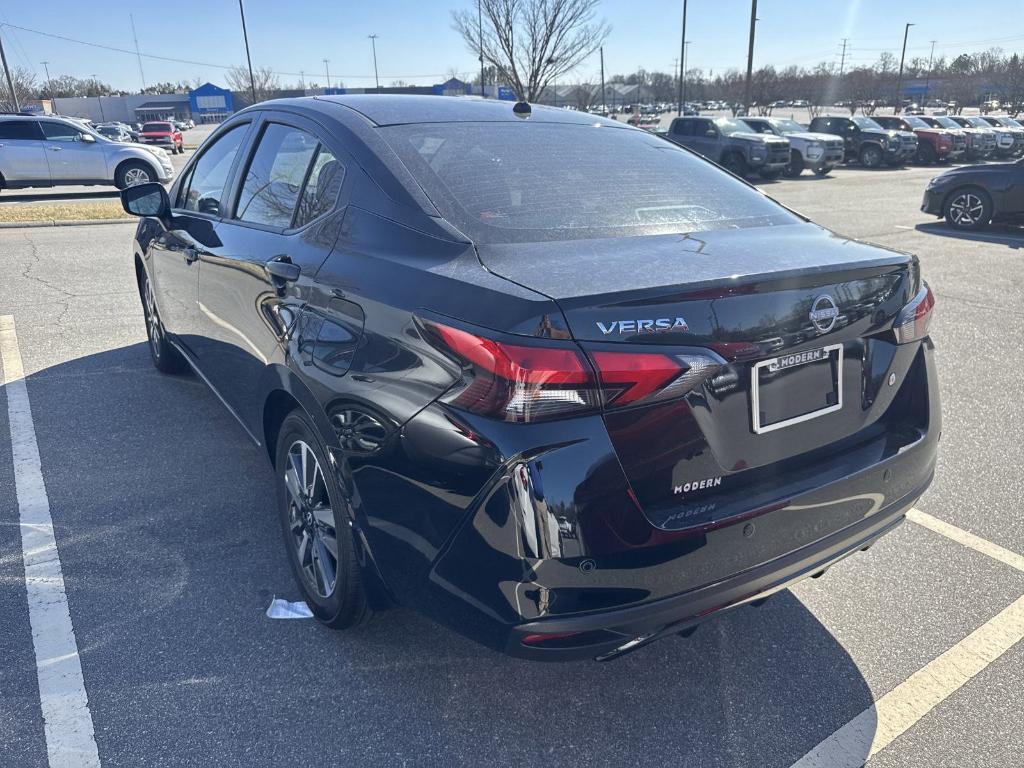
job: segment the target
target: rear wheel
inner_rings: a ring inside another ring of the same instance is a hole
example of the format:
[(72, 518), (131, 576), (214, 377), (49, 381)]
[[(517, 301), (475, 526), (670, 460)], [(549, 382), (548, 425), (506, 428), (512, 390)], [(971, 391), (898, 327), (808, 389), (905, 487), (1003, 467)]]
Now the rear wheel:
[(784, 174), (789, 178), (795, 178), (801, 175), (801, 174), (804, 169), (804, 164), (802, 156), (799, 151), (795, 150), (791, 150), (790, 160), (784, 170)]
[(275, 473), (279, 516), (290, 563), (296, 580), (312, 613), (324, 624), (335, 629), (349, 628), (366, 622), (372, 615), (366, 596), (346, 507), (314, 425), (301, 410), (295, 410), (285, 417), (280, 430), (276, 450)]
[(188, 364), (179, 351), (168, 341), (158, 313), (152, 286), (144, 270), (140, 277), (140, 289), (151, 357), (154, 365), (160, 372), (172, 374), (186, 372), (189, 368)]
[(936, 151), (933, 146), (929, 143), (922, 141), (919, 145), (917, 150), (916, 159), (918, 163), (929, 165), (936, 163), (938, 159)]
[(860, 164), (865, 167), (870, 168), (876, 168), (880, 166), (883, 159), (883, 155), (881, 149), (876, 145), (870, 144), (863, 147), (860, 151), (859, 156)]
[(822, 177), (826, 176), (833, 170), (833, 166), (825, 166), (814, 170), (814, 172), (817, 176)]
[(966, 187), (954, 191), (947, 197), (944, 208), (944, 215), (947, 223), (955, 229), (964, 230), (976, 230), (988, 224), (992, 217), (992, 204), (987, 194), (978, 187)]

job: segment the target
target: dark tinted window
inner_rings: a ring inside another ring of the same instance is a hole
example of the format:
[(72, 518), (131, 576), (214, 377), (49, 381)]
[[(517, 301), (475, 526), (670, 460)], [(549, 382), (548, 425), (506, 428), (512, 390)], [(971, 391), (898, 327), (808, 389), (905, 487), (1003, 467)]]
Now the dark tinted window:
[(66, 123), (54, 121), (41, 121), (40, 126), (46, 139), (57, 141), (75, 141), (83, 132), (83, 130)]
[(345, 178), (345, 167), (330, 151), (321, 145), (308, 176), (295, 217), (294, 227), (301, 227), (319, 217), (333, 208), (337, 200)]
[(206, 213), (217, 216), (221, 215), (221, 198), (228, 174), (249, 124), (245, 123), (234, 127), (216, 139), (214, 143), (205, 149), (182, 184), (178, 205), (182, 209)]
[(459, 123), (394, 126), (379, 129), (445, 217), (471, 237), (483, 242), (506, 242), (698, 231), (716, 228), (758, 226), (799, 221), (793, 215), (737, 179), (666, 140), (639, 130), (601, 126), (524, 123)]
[(692, 126), (694, 121), (678, 118), (673, 121), (671, 128), (672, 133), (682, 136), (693, 136)]
[(245, 221), (280, 228), (290, 228), (307, 172), (318, 148), (318, 142), (313, 136), (299, 129), (271, 122), (263, 132), (246, 174), (236, 210), (235, 218)]
[(37, 140), (42, 138), (38, 125), (35, 121), (27, 120), (10, 120), (6, 121), (0, 121), (0, 140)]

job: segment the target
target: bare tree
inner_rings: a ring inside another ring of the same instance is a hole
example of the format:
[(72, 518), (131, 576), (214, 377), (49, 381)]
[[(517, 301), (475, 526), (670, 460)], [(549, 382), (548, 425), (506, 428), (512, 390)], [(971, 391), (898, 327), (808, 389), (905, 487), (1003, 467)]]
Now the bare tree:
[(253, 86), (250, 86), (249, 70), (246, 66), (236, 65), (227, 70), (225, 78), (231, 90), (243, 92), (249, 96), (254, 89), (257, 102), (270, 98), (274, 92), (280, 89), (279, 79), (270, 67), (259, 67), (253, 69)]
[(603, 20), (596, 20), (595, 11), (599, 0), (480, 0), (483, 18), (482, 36), (476, 9), (453, 11), (453, 27), (463, 38), (470, 51), (483, 57), (514, 90), (520, 100), (537, 101), (548, 85), (572, 70), (601, 46), (610, 32), (610, 26)]
[[(34, 73), (24, 67), (13, 67), (11, 71), (11, 77), (19, 103), (23, 104), (28, 100), (41, 95), (41, 90), (48, 99), (51, 94), (43, 88), (38, 87)], [(0, 112), (7, 111), (14, 111), (15, 102), (11, 97), (10, 91), (5, 80), (0, 77)]]

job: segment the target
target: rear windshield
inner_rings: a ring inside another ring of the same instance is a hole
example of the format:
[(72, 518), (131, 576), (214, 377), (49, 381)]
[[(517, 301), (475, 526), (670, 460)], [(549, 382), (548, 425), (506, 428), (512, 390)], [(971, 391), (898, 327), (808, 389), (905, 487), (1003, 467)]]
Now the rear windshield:
[(380, 131), (445, 218), (477, 242), (521, 242), (591, 238), (638, 234), (688, 233), (712, 229), (766, 226), (799, 222), (798, 218), (736, 178), (665, 139), (639, 130), (606, 126), (524, 123), (448, 123), (397, 125)]
[(150, 122), (143, 125), (143, 132), (166, 132), (171, 131), (171, 125), (166, 122)]

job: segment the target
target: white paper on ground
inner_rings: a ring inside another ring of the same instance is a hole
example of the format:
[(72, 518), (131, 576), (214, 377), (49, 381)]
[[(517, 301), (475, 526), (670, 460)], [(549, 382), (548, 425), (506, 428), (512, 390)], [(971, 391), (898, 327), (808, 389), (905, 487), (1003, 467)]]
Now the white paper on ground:
[(289, 602), (285, 600), (274, 597), (266, 612), (267, 617), (273, 619), (298, 619), (311, 618), (314, 616), (305, 602)]

